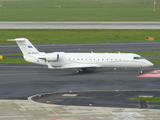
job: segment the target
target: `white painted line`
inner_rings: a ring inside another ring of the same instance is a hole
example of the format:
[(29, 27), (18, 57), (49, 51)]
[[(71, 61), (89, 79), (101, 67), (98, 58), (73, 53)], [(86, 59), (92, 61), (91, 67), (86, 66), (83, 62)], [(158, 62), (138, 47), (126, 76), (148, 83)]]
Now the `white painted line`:
[(138, 96), (141, 97), (145, 97), (143, 98), (150, 97), (154, 97), (152, 96)]
[(75, 97), (79, 94), (64, 94), (61, 96), (67, 96), (71, 97)]

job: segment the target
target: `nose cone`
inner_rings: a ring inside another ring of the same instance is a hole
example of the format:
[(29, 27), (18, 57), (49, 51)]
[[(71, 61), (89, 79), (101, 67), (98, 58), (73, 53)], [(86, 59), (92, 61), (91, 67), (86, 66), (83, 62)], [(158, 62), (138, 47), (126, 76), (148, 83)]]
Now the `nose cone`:
[(150, 67), (154, 65), (153, 63), (147, 60), (146, 59), (147, 63), (146, 66), (149, 67)]
[(150, 62), (149, 65), (149, 66), (153, 66), (154, 64)]
[(146, 67), (150, 67), (154, 65), (153, 63), (145, 59), (144, 58), (141, 62), (141, 65), (140, 66), (145, 68)]

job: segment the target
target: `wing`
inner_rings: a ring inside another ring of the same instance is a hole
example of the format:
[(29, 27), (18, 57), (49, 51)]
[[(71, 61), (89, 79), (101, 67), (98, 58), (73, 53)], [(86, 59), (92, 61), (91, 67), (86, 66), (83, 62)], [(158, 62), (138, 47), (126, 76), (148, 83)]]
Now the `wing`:
[(60, 67), (52, 67), (50, 63), (47, 63), (48, 67), (48, 68), (53, 69), (72, 69), (85, 68), (93, 68), (100, 67), (96, 64), (70, 64), (64, 65)]
[(99, 66), (96, 64), (68, 64), (70, 65), (65, 65), (60, 68), (65, 69), (71, 68), (75, 69), (78, 68), (76, 69), (81, 68), (94, 68)]

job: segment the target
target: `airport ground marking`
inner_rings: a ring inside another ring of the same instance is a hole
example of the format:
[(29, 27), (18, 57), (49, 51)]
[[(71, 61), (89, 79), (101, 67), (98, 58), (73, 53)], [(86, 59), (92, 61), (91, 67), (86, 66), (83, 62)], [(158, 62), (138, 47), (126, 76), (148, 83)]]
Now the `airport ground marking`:
[(149, 72), (138, 76), (136, 77), (152, 77), (159, 78), (160, 76), (160, 70), (153, 70)]

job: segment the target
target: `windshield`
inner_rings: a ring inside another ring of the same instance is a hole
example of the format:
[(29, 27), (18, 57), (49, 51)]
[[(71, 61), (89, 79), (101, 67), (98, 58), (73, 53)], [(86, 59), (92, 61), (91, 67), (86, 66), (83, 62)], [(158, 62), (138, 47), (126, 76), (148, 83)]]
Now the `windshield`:
[(144, 58), (140, 56), (141, 57), (134, 57), (133, 59), (135, 60), (140, 59), (144, 59)]

